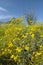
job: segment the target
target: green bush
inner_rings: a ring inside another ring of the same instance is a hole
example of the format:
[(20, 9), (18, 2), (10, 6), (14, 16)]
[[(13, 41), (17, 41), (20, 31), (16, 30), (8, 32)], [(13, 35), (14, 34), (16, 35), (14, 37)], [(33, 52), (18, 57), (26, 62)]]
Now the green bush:
[(37, 24), (30, 25), (26, 26), (28, 25), (23, 25), (23, 22), (21, 25), (21, 18), (20, 20), (19, 18), (14, 21), (17, 23), (12, 23), (12, 22), (5, 24), (6, 25), (2, 28), (0, 28), (0, 65), (43, 65), (43, 26), (35, 25)]

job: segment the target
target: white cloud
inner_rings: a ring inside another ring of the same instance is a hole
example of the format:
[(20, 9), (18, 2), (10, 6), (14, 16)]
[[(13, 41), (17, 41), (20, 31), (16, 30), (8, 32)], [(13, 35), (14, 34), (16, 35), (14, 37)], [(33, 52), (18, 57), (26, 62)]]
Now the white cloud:
[(0, 7), (0, 11), (8, 12), (8, 10), (2, 7)]
[(3, 15), (0, 15), (0, 20), (3, 19), (7, 19), (13, 17), (10, 15), (5, 15), (7, 16)]

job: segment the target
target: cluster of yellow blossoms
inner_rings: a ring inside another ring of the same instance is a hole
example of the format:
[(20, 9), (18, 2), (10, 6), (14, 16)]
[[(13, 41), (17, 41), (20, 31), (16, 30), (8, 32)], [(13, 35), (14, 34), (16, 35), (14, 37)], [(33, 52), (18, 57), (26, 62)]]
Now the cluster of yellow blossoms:
[[(1, 59), (6, 59), (2, 61), (6, 63), (8, 61), (8, 63), (10, 63), (11, 60), (11, 64), (7, 64), (7, 65), (43, 65), (43, 26), (31, 25), (31, 26), (27, 26), (23, 24), (20, 22), (20, 19), (18, 18), (15, 21), (14, 23), (7, 23), (7, 24), (5, 24), (5, 28), (2, 29), (3, 31), (2, 33), (0, 32), (0, 61)], [(14, 64), (15, 62), (16, 64)], [(15, 22), (17, 22), (15, 23)], [(17, 21), (18, 21), (18, 22)], [(31, 22), (31, 21), (30, 21)], [(2, 35), (3, 34), (3, 35)], [(6, 60), (6, 61), (5, 60)], [(8, 60), (9, 60), (9, 61)], [(3, 65), (3, 64), (2, 64)]]

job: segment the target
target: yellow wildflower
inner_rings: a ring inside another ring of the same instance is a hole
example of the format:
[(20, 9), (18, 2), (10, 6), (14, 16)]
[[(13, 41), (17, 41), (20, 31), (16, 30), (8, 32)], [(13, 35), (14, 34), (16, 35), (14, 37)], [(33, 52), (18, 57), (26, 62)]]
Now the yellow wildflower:
[(32, 53), (35, 54), (35, 52)]
[(9, 49), (8, 48), (8, 53), (11, 53), (13, 51)]
[(29, 50), (29, 46), (26, 45), (25, 48), (25, 50), (29, 51), (27, 50)]
[(14, 56), (14, 60), (16, 61), (18, 57), (18, 55), (16, 56)]
[(43, 46), (41, 45), (40, 46), (41, 49)]
[(17, 47), (16, 50), (17, 52), (21, 52), (22, 50), (22, 48), (21, 47)]
[(35, 56), (37, 56), (41, 55), (41, 52), (36, 52)]
[(16, 61), (18, 57), (18, 54), (17, 56), (13, 55), (12, 54), (10, 58), (15, 60)]
[(41, 45), (40, 44), (39, 49), (42, 50), (43, 46)]
[(35, 29), (32, 27), (31, 30), (32, 31)]
[(23, 39), (24, 38), (28, 37), (26, 35), (22, 35)]
[(14, 58), (14, 55), (11, 55), (10, 59), (11, 57), (11, 59)]
[(34, 38), (34, 34), (32, 34), (31, 37)]
[(8, 47), (12, 47), (13, 45), (12, 41), (11, 43), (10, 41), (8, 44)]

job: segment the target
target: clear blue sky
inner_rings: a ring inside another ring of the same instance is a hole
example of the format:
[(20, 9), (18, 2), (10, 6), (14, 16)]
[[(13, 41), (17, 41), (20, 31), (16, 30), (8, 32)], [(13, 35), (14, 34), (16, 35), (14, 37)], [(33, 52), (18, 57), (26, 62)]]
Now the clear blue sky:
[(0, 20), (6, 20), (14, 16), (15, 17), (19, 17), (24, 15), (24, 13), (32, 11), (34, 12), (38, 20), (42, 20), (43, 22), (43, 0), (0, 0)]

